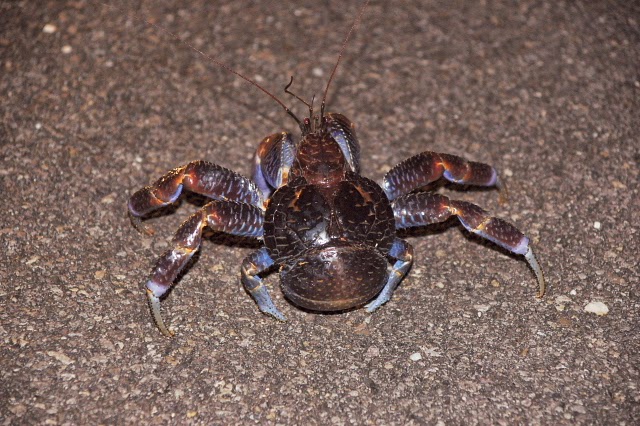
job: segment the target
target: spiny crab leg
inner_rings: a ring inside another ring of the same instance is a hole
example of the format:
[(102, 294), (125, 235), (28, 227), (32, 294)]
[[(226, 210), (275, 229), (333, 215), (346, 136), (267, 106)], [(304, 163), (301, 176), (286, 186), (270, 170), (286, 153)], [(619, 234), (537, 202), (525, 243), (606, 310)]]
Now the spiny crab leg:
[(180, 227), (174, 236), (172, 243), (173, 247), (166, 251), (158, 258), (146, 284), (147, 297), (154, 320), (157, 326), (166, 337), (174, 335), (163, 322), (160, 311), (160, 301), (169, 291), (176, 278), (199, 248), (201, 243), (203, 230), (206, 226), (215, 231), (225, 232), (234, 235), (257, 238), (262, 236), (263, 230), (264, 212), (258, 207), (253, 205), (231, 201), (212, 201), (190, 216)]
[(539, 284), (539, 290), (536, 296), (541, 299), (544, 295), (546, 290), (546, 286), (545, 281), (542, 270), (539, 265), (531, 247), (529, 246), (528, 250), (524, 256), (530, 266), (534, 272), (536, 276), (537, 280)]
[(542, 271), (536, 259), (530, 244), (530, 239), (523, 234), (513, 225), (501, 219), (490, 216), (487, 212), (475, 205), (464, 201), (452, 200), (443, 195), (430, 193), (412, 193), (398, 197), (392, 204), (396, 221), (396, 228), (406, 228), (414, 226), (423, 226), (444, 221), (455, 215), (463, 226), (469, 231), (496, 244), (514, 254), (523, 255), (535, 274), (539, 285), (537, 296), (539, 299), (545, 294), (546, 286)]
[(175, 333), (168, 329), (164, 323), (160, 311), (160, 298), (156, 297), (150, 289), (147, 289), (146, 291), (149, 304), (154, 320), (158, 328), (165, 336), (173, 337)]

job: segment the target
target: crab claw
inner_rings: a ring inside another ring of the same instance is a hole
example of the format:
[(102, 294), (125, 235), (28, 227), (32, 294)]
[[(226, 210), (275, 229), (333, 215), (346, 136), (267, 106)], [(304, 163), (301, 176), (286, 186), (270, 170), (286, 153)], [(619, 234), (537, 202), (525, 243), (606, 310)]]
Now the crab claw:
[(539, 289), (536, 297), (541, 298), (545, 295), (546, 287), (545, 281), (542, 270), (539, 265), (536, 259), (531, 247), (529, 247), (525, 255), (524, 254), (525, 258), (535, 274), (539, 285)]
[(151, 289), (146, 288), (147, 296), (152, 315), (156, 324), (158, 328), (165, 336), (172, 337), (174, 336), (174, 332), (173, 332), (166, 327), (162, 319), (160, 311), (160, 298), (154, 295)]

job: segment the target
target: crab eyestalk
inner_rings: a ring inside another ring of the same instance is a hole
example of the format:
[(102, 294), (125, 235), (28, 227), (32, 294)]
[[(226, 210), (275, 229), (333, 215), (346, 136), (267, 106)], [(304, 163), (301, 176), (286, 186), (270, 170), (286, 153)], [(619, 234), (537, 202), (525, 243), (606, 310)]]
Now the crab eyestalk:
[(524, 256), (530, 266), (534, 272), (536, 276), (539, 285), (539, 289), (536, 297), (541, 298), (544, 296), (546, 290), (546, 286), (542, 270), (538, 263), (531, 247), (529, 247), (528, 250)]
[(150, 289), (147, 289), (146, 291), (150, 309), (155, 322), (158, 328), (165, 336), (172, 337), (174, 336), (174, 332), (173, 332), (165, 325), (160, 312), (160, 298), (154, 295)]

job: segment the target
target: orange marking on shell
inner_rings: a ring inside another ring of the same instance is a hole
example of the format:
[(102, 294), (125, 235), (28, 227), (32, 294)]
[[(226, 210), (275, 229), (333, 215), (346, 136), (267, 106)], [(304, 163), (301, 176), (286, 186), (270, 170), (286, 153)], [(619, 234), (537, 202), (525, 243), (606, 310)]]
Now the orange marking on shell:
[(289, 208), (296, 212), (300, 212), (301, 210), (297, 203), (303, 191), (302, 189), (297, 189), (295, 193), (295, 196), (288, 205)]
[(374, 203), (374, 201), (370, 193), (365, 190), (360, 186), (355, 186), (356, 190), (360, 193), (366, 203)]

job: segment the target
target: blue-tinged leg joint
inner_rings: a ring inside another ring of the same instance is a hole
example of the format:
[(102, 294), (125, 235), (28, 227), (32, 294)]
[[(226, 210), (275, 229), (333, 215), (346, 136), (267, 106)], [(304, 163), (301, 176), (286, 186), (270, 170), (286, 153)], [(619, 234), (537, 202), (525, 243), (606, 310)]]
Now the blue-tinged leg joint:
[(246, 290), (253, 298), (262, 312), (271, 316), (281, 321), (286, 321), (286, 317), (276, 308), (263, 281), (258, 275), (274, 265), (274, 261), (269, 255), (267, 249), (263, 247), (245, 258), (242, 264), (241, 279), (243, 285)]
[(413, 260), (413, 249), (411, 245), (402, 239), (396, 238), (390, 250), (388, 255), (393, 258), (398, 259), (394, 264), (388, 278), (387, 282), (382, 290), (374, 300), (365, 306), (366, 311), (370, 313), (373, 312), (385, 303), (390, 300), (394, 291), (402, 280), (406, 275), (412, 264)]

